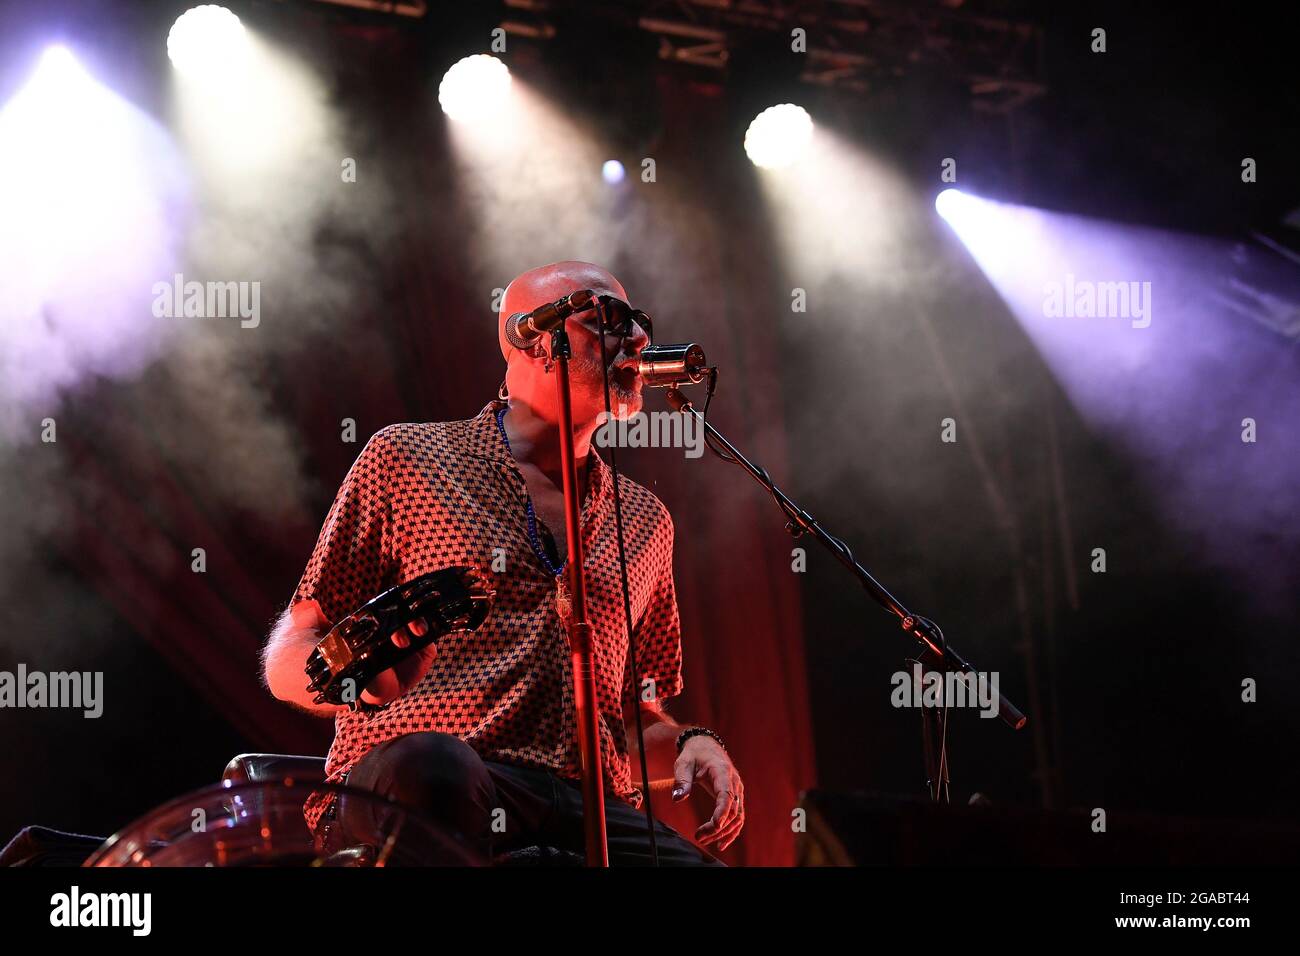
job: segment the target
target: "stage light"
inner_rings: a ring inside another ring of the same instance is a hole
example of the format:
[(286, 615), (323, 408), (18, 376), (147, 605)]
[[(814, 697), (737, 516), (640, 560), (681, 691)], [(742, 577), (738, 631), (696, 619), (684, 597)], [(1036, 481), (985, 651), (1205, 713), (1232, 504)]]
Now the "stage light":
[(992, 274), (1007, 265), (1010, 257), (1023, 253), (1024, 238), (1021, 229), (1028, 214), (1015, 207), (1006, 205), (953, 188), (946, 188), (935, 197), (935, 210), (985, 268), (986, 273)]
[(511, 76), (505, 64), (498, 58), (485, 54), (464, 57), (447, 70), (440, 84), (438, 98), (442, 109), (452, 121), (465, 122), (491, 117), (505, 101), (510, 88)]
[(787, 103), (771, 107), (761, 112), (748, 127), (744, 143), (745, 150), (751, 161), (759, 167), (776, 169), (789, 166), (803, 155), (812, 137), (813, 125), (811, 117), (804, 108)]
[(40, 59), (33, 81), (33, 88), (40, 91), (42, 95), (55, 101), (76, 94), (78, 86), (88, 81), (85, 71), (65, 47), (55, 46), (47, 49)]
[(190, 9), (181, 15), (172, 26), (167, 39), (168, 56), (177, 70), (189, 77), (211, 80), (220, 77), (229, 77), (239, 69), (247, 51), (247, 39), (243, 25), (236, 15), (224, 7), (213, 4), (205, 4)]
[[(815, 284), (837, 274), (853, 274), (864, 288), (873, 284), (906, 283), (913, 268), (908, 262), (909, 243), (901, 239), (901, 223), (913, 220), (918, 210), (912, 189), (892, 166), (837, 133), (833, 127), (820, 125), (814, 130), (815, 148), (788, 169), (763, 172), (757, 179), (770, 213), (769, 221), (787, 266), (805, 282)], [(919, 210), (930, 221), (929, 195)]]
[(612, 185), (617, 184), (623, 181), (625, 177), (625, 169), (622, 163), (617, 160), (607, 160), (602, 167), (602, 176), (605, 182)]
[[(109, 180), (97, 177), (87, 183), (87, 173), (96, 167), (86, 159), (94, 152), (116, 153), (124, 136), (124, 123), (110, 93), (97, 83), (66, 48), (55, 46), (44, 51), (29, 83), (6, 105), (0, 116), (5, 154), (0, 163), (8, 181), (4, 185), (6, 221), (21, 222), (28, 233), (29, 247), (56, 247), (62, 229), (98, 221), (102, 211), (115, 206), (114, 190), (102, 187)], [(41, 209), (53, 196), (55, 200), (42, 216)], [(63, 236), (71, 246), (73, 237)], [(46, 230), (55, 221), (52, 233)]]
[(944, 219), (951, 222), (958, 213), (964, 195), (959, 189), (949, 187), (941, 191), (935, 198), (935, 209)]
[(64, 47), (51, 47), (40, 57), (29, 81), (0, 106), (0, 445), (15, 434), (28, 434), (31, 413), (56, 408), (61, 393), (89, 379), (132, 377), (164, 347), (170, 329), (149, 313), (152, 282), (172, 273), (187, 203), (183, 165), (167, 135), (151, 118), (103, 85)]
[(520, 261), (597, 260), (640, 241), (639, 227), (628, 226), (625, 187), (609, 185), (600, 175), (613, 147), (588, 125), (578, 122), (567, 104), (550, 100), (516, 77), (494, 122), (449, 122), (447, 132), (453, 158), (453, 172), (471, 220), (470, 234), (465, 238), (474, 259), (491, 275), (513, 275)]
[(102, 90), (66, 48), (56, 46), (48, 48), (42, 55), (30, 82), (6, 109), (8, 130), (23, 129), (22, 137), (13, 134), (14, 141), (23, 140), (22, 160), (31, 164), (31, 173), (43, 182), (56, 180), (59, 172), (73, 162), (65, 153), (114, 134), (102, 112)]
[(954, 231), (968, 243), (977, 235), (984, 240), (991, 238), (996, 244), (998, 232), (1004, 228), (1006, 217), (993, 214), (994, 204), (988, 200), (965, 192), (959, 189), (950, 187), (943, 190), (935, 197), (934, 205), (937, 212)]

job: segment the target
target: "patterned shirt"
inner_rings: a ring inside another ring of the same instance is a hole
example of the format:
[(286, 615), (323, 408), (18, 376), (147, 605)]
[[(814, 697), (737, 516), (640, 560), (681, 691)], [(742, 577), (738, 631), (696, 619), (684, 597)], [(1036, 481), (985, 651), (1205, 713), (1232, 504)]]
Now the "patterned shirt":
[[(293, 601), (315, 599), (332, 625), (387, 588), (450, 565), (476, 565), (497, 591), (490, 612), (477, 631), (443, 636), (428, 674), (406, 694), (374, 712), (339, 711), (326, 769), (328, 783), (343, 782), (349, 770), (371, 747), (407, 732), (438, 731), (460, 736), (485, 760), (543, 769), (576, 781), (581, 775), (568, 639), (556, 609), (556, 580), (533, 550), (527, 530), (525, 479), (503, 442), (495, 416), (504, 403), (493, 399), (476, 417), (464, 421), (391, 425), (375, 433), (355, 461), (336, 496)], [(623, 715), (623, 700), (632, 698), (610, 469), (592, 448), (587, 494), (582, 510), (589, 620), (592, 624), (605, 790), (637, 806), (641, 796), (632, 783)], [(649, 490), (620, 474), (624, 538), (639, 675), (661, 701), (682, 690), (680, 628), (672, 569), (673, 525), (667, 509)], [(316, 794), (306, 805), (307, 822), (314, 828), (331, 800)]]

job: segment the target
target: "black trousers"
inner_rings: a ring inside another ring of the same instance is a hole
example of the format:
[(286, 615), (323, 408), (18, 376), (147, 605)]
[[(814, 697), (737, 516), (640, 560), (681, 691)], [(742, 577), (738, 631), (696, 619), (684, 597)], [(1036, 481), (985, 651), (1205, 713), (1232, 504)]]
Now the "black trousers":
[[(349, 786), (374, 791), (399, 804), (418, 810), (456, 834), (477, 852), (489, 858), (529, 846), (553, 847), (585, 855), (582, 794), (578, 783), (560, 778), (550, 772), (483, 760), (470, 746), (456, 736), (437, 732), (419, 732), (400, 736), (373, 747), (351, 770), (346, 781)], [(650, 843), (643, 812), (611, 794), (606, 795), (606, 829), (611, 866), (651, 865)], [(725, 866), (668, 826), (656, 820), (656, 843), (660, 866)], [(337, 824), (343, 832), (364, 828), (368, 820), (349, 820), (350, 806), (344, 801)]]

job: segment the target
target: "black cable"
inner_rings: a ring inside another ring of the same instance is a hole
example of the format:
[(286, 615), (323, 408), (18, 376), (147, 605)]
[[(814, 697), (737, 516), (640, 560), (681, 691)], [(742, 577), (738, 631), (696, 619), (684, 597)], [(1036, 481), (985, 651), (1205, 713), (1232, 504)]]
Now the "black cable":
[(709, 378), (705, 400), (705, 406), (701, 414), (701, 427), (705, 443), (716, 455), (724, 460), (734, 464), (741, 464), (736, 459), (724, 450), (717, 448), (711, 443), (707, 425), (707, 414), (717, 387), (718, 375), (717, 367), (708, 367)]
[[(616, 535), (628, 644), (628, 652), (631, 674), (631, 687), (643, 789), (643, 800), (649, 837), (652, 866), (658, 867), (659, 863), (643, 727), (639, 696), (640, 685), (630, 599), (621, 508), (621, 495), (619, 489), (619, 475), (615, 450), (616, 441), (609, 444), (610, 467), (612, 475), (615, 511)], [(611, 427), (612, 418), (608, 363), (605, 358), (606, 323), (605, 318), (606, 305), (597, 299), (594, 303), (597, 311), (599, 333), (600, 355), (603, 377), (606, 411), (606, 427)], [(624, 336), (620, 336), (618, 348), (621, 352)]]

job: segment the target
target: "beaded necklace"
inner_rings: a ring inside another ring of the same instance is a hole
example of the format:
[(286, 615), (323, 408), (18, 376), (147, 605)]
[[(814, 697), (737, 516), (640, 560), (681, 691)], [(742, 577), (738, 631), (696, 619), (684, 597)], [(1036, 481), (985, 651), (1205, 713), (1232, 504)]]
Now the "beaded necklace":
[[(557, 565), (551, 560), (540, 540), (535, 510), (530, 495), (526, 499), (526, 509), (528, 536), (533, 549), (538, 558), (552, 575), (557, 576), (563, 574), (567, 563), (567, 556), (564, 563)], [(507, 434), (504, 428), (503, 419), (508, 408), (504, 407), (496, 413), (496, 422), (506, 450), (513, 455)]]
[[(526, 494), (526, 510), (528, 535), (533, 551), (544, 566), (556, 580), (556, 608), (558, 617), (566, 630), (571, 616), (571, 600), (565, 574), (568, 564), (567, 555), (564, 562), (558, 565), (552, 561), (540, 542), (537, 519), (531, 496)], [(508, 437), (504, 427), (503, 420), (508, 407), (502, 407), (496, 414), (495, 419), (504, 445), (508, 453), (513, 456)]]

